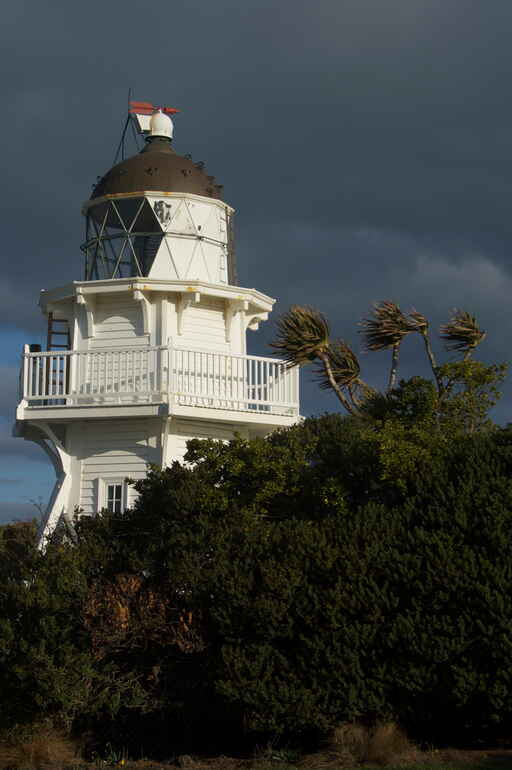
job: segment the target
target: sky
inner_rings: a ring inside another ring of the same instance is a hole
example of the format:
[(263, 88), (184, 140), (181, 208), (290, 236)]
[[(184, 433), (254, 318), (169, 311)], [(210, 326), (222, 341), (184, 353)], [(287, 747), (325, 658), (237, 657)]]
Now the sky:
[[(47, 500), (54, 481), (53, 470), (39, 446), (11, 436), (16, 401), (20, 351), (24, 342), (45, 342), (45, 321), (37, 305), (39, 290), (83, 277), (81, 208), (97, 178), (111, 166), (126, 113), (127, 96), (180, 108), (175, 124), (175, 150), (206, 162), (207, 171), (224, 184), (224, 199), (236, 209), (236, 241), (239, 282), (277, 298), (275, 317), (294, 304), (310, 304), (327, 314), (333, 334), (347, 340), (360, 352), (358, 323), (376, 301), (389, 299), (427, 314), (435, 331), (456, 307), (472, 311), (488, 334), (479, 357), (488, 362), (508, 361), (512, 323), (512, 110), (510, 105), (512, 9), (511, 0), (321, 0), (236, 0), (116, 0), (87, 2), (19, 0), (2, 8), (0, 58), (4, 117), (0, 122), (3, 163), (0, 211), (2, 221), (0, 297), (0, 522), (32, 517)], [(302, 373), (302, 414), (313, 414), (338, 409), (333, 395), (319, 391), (306, 370)], [(402, 377), (425, 371), (419, 338), (404, 343)], [(388, 362), (385, 354), (360, 354), (367, 380), (379, 385)], [(275, 332), (270, 321), (249, 337), (250, 352), (265, 355)], [(512, 409), (512, 383), (508, 377), (495, 419), (507, 423)]]

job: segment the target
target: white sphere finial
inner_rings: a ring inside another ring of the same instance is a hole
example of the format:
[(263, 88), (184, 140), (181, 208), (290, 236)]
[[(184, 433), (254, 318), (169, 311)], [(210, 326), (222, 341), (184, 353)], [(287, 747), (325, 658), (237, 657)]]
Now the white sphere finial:
[(153, 114), (150, 119), (150, 135), (156, 137), (164, 137), (171, 140), (173, 136), (173, 123), (170, 117), (166, 115), (160, 110), (159, 110)]

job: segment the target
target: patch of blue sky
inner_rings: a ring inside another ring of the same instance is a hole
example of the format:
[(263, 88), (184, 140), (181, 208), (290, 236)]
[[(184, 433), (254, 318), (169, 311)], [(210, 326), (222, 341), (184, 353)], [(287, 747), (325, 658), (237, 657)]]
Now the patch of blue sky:
[(22, 329), (4, 327), (0, 326), (0, 348), (2, 351), (2, 363), (5, 365), (15, 365), (19, 363), (24, 344), (39, 343), (44, 350), (46, 343), (46, 336), (44, 328), (44, 319), (42, 319), (40, 335), (33, 332), (28, 332)]

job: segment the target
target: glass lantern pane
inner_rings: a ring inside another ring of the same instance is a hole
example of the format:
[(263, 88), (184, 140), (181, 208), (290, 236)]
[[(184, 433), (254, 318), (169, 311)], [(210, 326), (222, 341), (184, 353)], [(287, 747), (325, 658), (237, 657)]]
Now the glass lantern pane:
[(158, 221), (148, 200), (144, 200), (144, 204), (138, 213), (133, 224), (132, 231), (134, 233), (148, 234), (151, 233), (162, 233), (162, 228)]
[(124, 198), (111, 201), (115, 206), (119, 216), (123, 223), (126, 230), (130, 230), (134, 221), (145, 201), (143, 198)]
[(163, 237), (163, 233), (148, 235), (136, 236), (132, 241), (133, 246), (142, 275), (146, 276), (148, 275)]

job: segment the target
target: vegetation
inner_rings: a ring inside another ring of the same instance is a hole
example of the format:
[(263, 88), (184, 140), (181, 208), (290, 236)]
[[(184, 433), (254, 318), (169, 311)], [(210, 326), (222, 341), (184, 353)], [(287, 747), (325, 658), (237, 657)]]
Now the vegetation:
[[(434, 367), (432, 381), (416, 378), (395, 384), (399, 344), (411, 323), (429, 344), (420, 314), (401, 315), (389, 302), (365, 326), (368, 344), (392, 346), (390, 386), (385, 394), (376, 394), (360, 379), (357, 360), (342, 343), (330, 343), (326, 321), (303, 309), (288, 318), (290, 334), (297, 327), (295, 352), (289, 351), (289, 363), (317, 362), (325, 385), (332, 378), (349, 406), (347, 413), (317, 417), (261, 440), (190, 441), (185, 464), (151, 471), (135, 485), (140, 495), (132, 511), (79, 519), (71, 541), (65, 531), (56, 534), (44, 553), (38, 552), (30, 524), (0, 528), (0, 729), (5, 737), (36, 728), (58, 730), (60, 735), (87, 735), (86, 752), (165, 756), (201, 750), (231, 752), (271, 741), (278, 752), (337, 744), (338, 752), (359, 734), (358, 762), (369, 760), (378, 735), (382, 745), (409, 746), (389, 724), (397, 723), (419, 744), (506, 740), (512, 712), (512, 563), (512, 429), (493, 426), (488, 417), (504, 367), (485, 367), (470, 356), (483, 335), (468, 314), (458, 314), (442, 333), (464, 356), (460, 361)], [(303, 319), (308, 332), (302, 349), (298, 341)]]
[(440, 335), (447, 350), (462, 354), (462, 361), (438, 364), (432, 348), (428, 322), (425, 316), (413, 309), (406, 315), (395, 302), (386, 301), (375, 304), (372, 314), (361, 322), (361, 331), (365, 348), (369, 353), (391, 349), (391, 361), (386, 394), (380, 394), (360, 377), (361, 368), (357, 356), (343, 339), (331, 340), (328, 322), (320, 312), (310, 307), (293, 306), (277, 321), (277, 337), (271, 346), (283, 356), (289, 367), (315, 363), (315, 373), (321, 387), (332, 390), (348, 414), (374, 417), (376, 406), (380, 417), (385, 412), (397, 383), (400, 348), (405, 338), (411, 334), (420, 334), (433, 377), (431, 400), (432, 412), (438, 426), (444, 428), (446, 421), (453, 423), (453, 417), (458, 418), (461, 411), (467, 411), (464, 429), (476, 430), (499, 397), (496, 386), (505, 377), (506, 365), (486, 366), (472, 359), (473, 352), (486, 336), (479, 328), (475, 318), (465, 311), (456, 310), (449, 322), (441, 326)]

